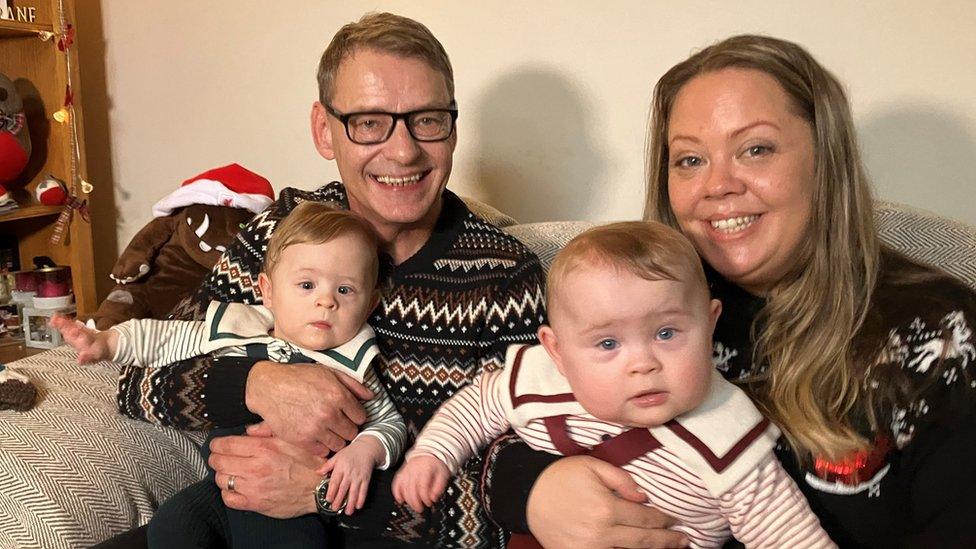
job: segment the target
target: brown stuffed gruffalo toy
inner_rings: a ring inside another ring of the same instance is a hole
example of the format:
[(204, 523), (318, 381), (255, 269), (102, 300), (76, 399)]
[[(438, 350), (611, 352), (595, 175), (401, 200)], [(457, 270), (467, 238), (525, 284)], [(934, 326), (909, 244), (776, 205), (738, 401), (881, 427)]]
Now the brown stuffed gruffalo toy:
[(178, 190), (160, 200), (153, 208), (154, 219), (133, 238), (114, 266), (111, 277), (117, 284), (94, 315), (95, 327), (103, 330), (132, 318), (151, 318), (164, 319), (178, 301), (197, 288), (243, 225), (273, 201), (274, 193), (268, 180), (236, 164), (232, 164), (205, 172), (184, 182)]

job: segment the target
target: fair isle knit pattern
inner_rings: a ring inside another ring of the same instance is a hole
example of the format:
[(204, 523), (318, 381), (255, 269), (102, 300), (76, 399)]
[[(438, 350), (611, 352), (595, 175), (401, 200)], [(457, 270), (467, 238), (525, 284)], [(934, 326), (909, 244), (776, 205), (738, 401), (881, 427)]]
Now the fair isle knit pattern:
[[(414, 256), (392, 269), (383, 283), (381, 302), (368, 321), (376, 331), (380, 354), (375, 365), (378, 376), (406, 422), (410, 443), (439, 405), (482, 372), (503, 367), (507, 345), (534, 342), (536, 329), (544, 318), (544, 276), (537, 257), (517, 240), (472, 214), (457, 196), (445, 190), (441, 215), (429, 240)], [(188, 360), (169, 368), (149, 370), (127, 368), (120, 382), (119, 410), (130, 416), (162, 424), (195, 429), (244, 423), (248, 415), (240, 399), (243, 389), (240, 359)], [(256, 280), (262, 266), (267, 241), (278, 222), (302, 200), (328, 201), (347, 208), (345, 188), (338, 182), (311, 192), (285, 188), (276, 203), (253, 219), (239, 234), (191, 302), (183, 304), (177, 315), (182, 318), (200, 317), (210, 300), (260, 303)], [(473, 459), (447, 489), (427, 521), (401, 506), (386, 519), (386, 531), (398, 538), (440, 547), (500, 547), (506, 534), (488, 519), (480, 500), (481, 459)], [(217, 410), (220, 399), (236, 394), (235, 411)]]

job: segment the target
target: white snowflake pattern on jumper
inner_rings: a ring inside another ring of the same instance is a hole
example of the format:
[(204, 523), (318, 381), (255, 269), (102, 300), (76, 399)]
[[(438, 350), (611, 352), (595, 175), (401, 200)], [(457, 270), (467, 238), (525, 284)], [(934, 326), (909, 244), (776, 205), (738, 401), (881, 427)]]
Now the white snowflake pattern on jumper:
[(972, 336), (972, 331), (968, 326), (962, 312), (957, 310), (946, 315), (940, 322), (950, 333), (948, 338), (943, 337), (944, 331), (940, 329), (928, 330), (919, 317), (912, 322), (911, 327), (915, 333), (909, 338), (919, 343), (914, 347), (915, 357), (909, 365), (917, 372), (926, 373), (936, 361), (942, 359), (960, 359), (960, 367), (966, 368), (971, 361), (976, 360), (976, 349), (969, 341)]
[(727, 372), (730, 366), (729, 362), (740, 353), (736, 350), (725, 346), (723, 343), (716, 341), (713, 347), (713, 356), (712, 361), (715, 368), (720, 371)]

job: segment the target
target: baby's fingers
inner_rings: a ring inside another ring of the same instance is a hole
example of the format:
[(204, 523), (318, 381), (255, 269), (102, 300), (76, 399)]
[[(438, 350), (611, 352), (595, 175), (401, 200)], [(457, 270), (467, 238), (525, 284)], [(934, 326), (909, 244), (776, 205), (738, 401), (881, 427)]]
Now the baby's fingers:
[(327, 459), (316, 471), (319, 475), (324, 476), (332, 471), (335, 467), (335, 463), (334, 459)]
[[(336, 492), (335, 498), (329, 500), (332, 508), (337, 510), (344, 507), (348, 508), (349, 503), (348, 498), (350, 488), (350, 484), (348, 480), (348, 476), (345, 476), (342, 480)], [(350, 514), (347, 510), (347, 514)]]
[(62, 317), (60, 319), (55, 317), (50, 321), (50, 325), (61, 333), (63, 338), (67, 340), (75, 339), (79, 337), (80, 331), (73, 321), (71, 321)]
[(336, 497), (339, 491), (340, 485), (343, 479), (344, 475), (341, 471), (339, 472), (333, 472), (330, 478), (328, 489), (326, 495), (326, 499), (330, 504), (330, 506), (335, 510), (338, 506), (338, 502), (336, 501)]
[(366, 491), (366, 487), (363, 483), (355, 482), (349, 488), (346, 504), (345, 511), (347, 515), (352, 515), (357, 510), (363, 507)]
[(426, 507), (432, 507), (439, 494), (436, 487), (437, 478), (432, 475), (427, 478), (425, 483), (420, 488), (419, 492)]
[(435, 475), (432, 481), (428, 495), (432, 507), (436, 501), (438, 501), (446, 488), (449, 478), (441, 475)]
[(412, 482), (402, 482), (398, 488), (398, 493), (395, 497), (399, 498), (398, 502), (413, 508), (415, 507), (413, 494), (414, 492), (414, 487)]
[(407, 503), (415, 512), (419, 513), (423, 513), (425, 506), (419, 494), (419, 489), (418, 491), (415, 485), (407, 494)]
[(404, 482), (401, 474), (397, 473), (392, 483), (392, 493), (396, 502), (400, 504), (404, 504), (403, 493), (403, 486)]
[(60, 313), (55, 313), (51, 318), (49, 322), (50, 326), (60, 330), (67, 326), (72, 321)]

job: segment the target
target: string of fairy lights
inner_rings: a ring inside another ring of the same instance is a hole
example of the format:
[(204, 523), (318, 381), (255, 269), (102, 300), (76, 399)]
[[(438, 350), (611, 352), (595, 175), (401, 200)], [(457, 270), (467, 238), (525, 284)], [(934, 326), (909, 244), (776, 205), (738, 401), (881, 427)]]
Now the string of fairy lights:
[(70, 50), (75, 38), (75, 29), (67, 20), (63, 0), (58, 0), (58, 25), (55, 32), (45, 31), (38, 31), (39, 38), (43, 41), (53, 41), (65, 56), (65, 90), (64, 101), (58, 111), (52, 113), (52, 118), (60, 124), (67, 125), (69, 137), (69, 160), (70, 168), (69, 179), (66, 183), (67, 197), (64, 207), (59, 216), (49, 241), (53, 244), (64, 243), (68, 227), (76, 209), (85, 221), (89, 221), (87, 198), (78, 197), (79, 188), (83, 197), (87, 197), (93, 190), (93, 186), (80, 175), (80, 141), (78, 137), (78, 122), (75, 116), (72, 57)]

